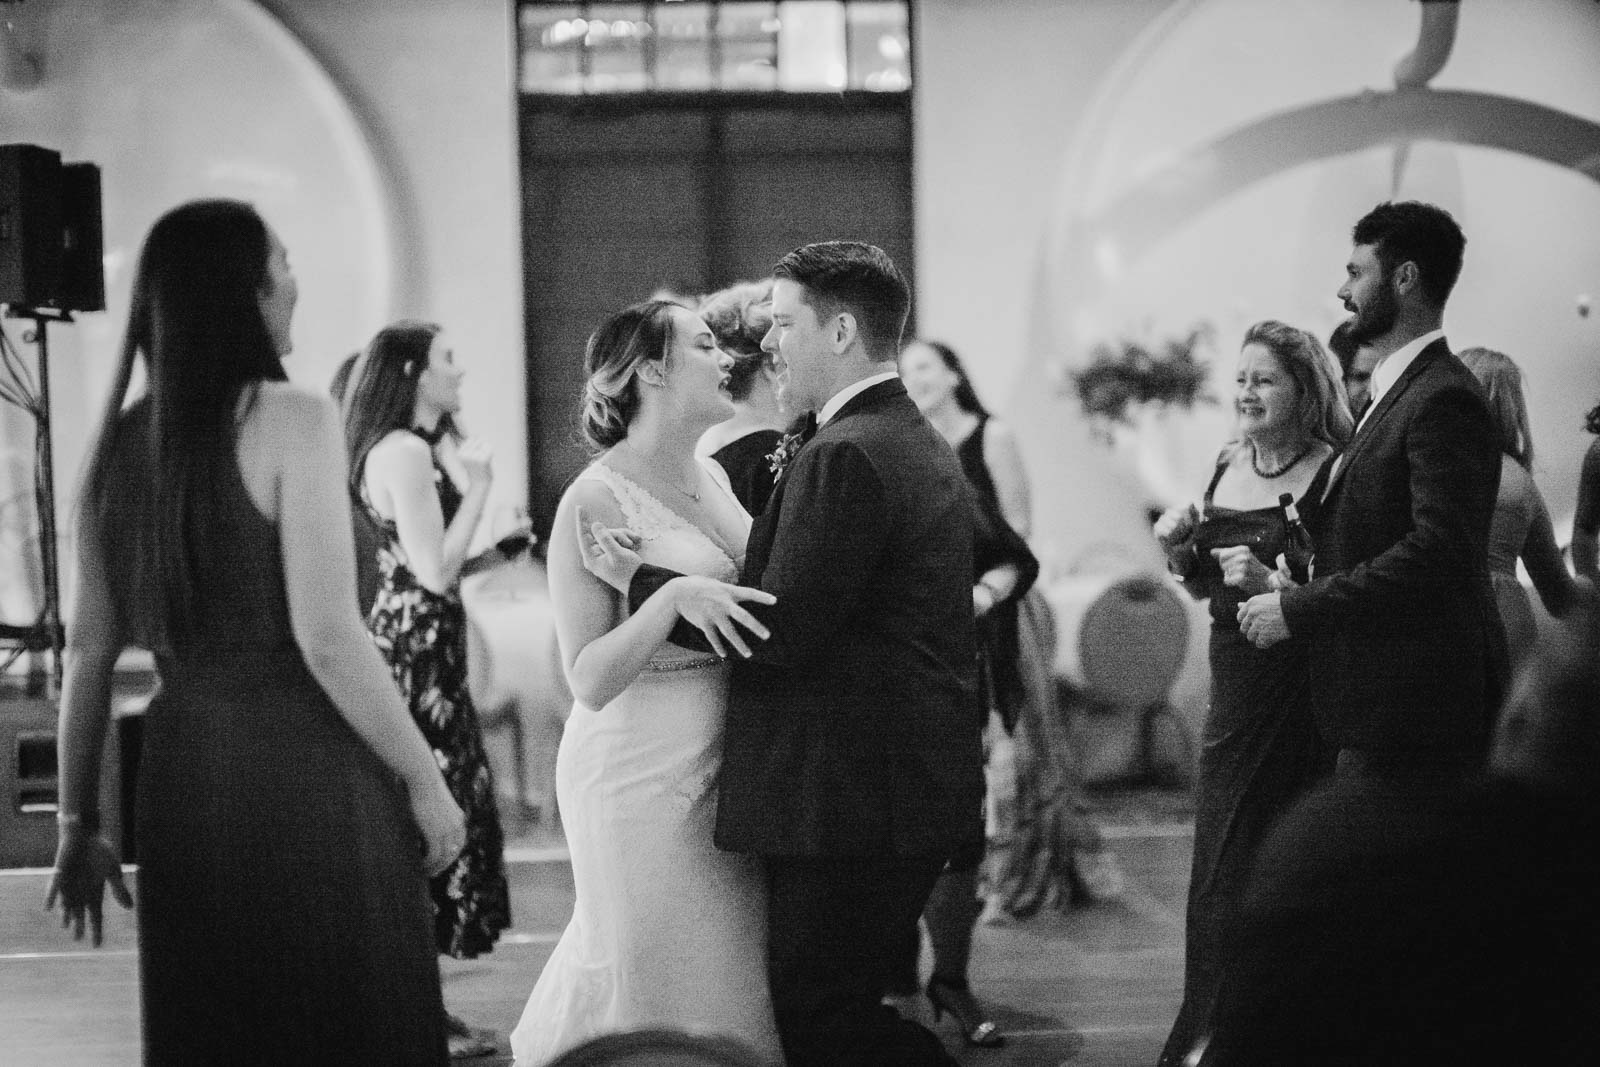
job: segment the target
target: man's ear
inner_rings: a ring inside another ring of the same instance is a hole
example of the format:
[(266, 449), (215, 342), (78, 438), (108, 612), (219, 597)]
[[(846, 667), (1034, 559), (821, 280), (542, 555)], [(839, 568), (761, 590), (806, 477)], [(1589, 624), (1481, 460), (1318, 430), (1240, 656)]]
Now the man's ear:
[(857, 320), (852, 312), (845, 310), (835, 314), (833, 321), (832, 341), (836, 352), (841, 354), (852, 346), (859, 336), (859, 332)]
[(1398, 294), (1404, 294), (1414, 291), (1420, 283), (1420, 272), (1415, 262), (1408, 260), (1398, 265), (1392, 275), (1393, 283)]

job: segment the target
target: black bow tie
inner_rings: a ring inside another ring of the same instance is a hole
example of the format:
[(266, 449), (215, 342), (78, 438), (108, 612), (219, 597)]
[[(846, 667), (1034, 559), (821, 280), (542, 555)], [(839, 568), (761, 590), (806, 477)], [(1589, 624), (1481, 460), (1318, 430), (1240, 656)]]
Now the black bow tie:
[(818, 426), (816, 412), (808, 412), (796, 419), (789, 427), (785, 434), (796, 434), (802, 444), (808, 441), (816, 434)]

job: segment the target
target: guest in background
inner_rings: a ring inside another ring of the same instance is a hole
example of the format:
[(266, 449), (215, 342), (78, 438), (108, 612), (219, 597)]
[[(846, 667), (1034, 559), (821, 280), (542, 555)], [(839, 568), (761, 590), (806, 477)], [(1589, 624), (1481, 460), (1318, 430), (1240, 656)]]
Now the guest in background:
[[(330, 403), (289, 385), (282, 367), (297, 290), (284, 247), (252, 207), (234, 200), (185, 203), (155, 223), (140, 255), (120, 363), (80, 494), (78, 564), (61, 719), (60, 839), (50, 894), (81, 937), (86, 916), (99, 944), (103, 887), (128, 906), (114, 848), (98, 832), (100, 763), (116, 659), (127, 644), (154, 651), (161, 684), (146, 713), (138, 781), (140, 990), (144, 1061), (153, 1064), (443, 1064), (446, 1050), (438, 972), (431, 955), (426, 874), (451, 864), (463, 840), (461, 815), (351, 607), (354, 571), (337, 416)], [(136, 359), (144, 362), (147, 394), (122, 410)]]
[(696, 449), (698, 455), (712, 457), (727, 472), (737, 498), (752, 517), (761, 514), (772, 491), (774, 474), (771, 456), (780, 441), (785, 419), (776, 391), (778, 373), (771, 356), (761, 350), (761, 341), (771, 326), (771, 278), (760, 282), (740, 283), (702, 298), (697, 312), (714, 333), (719, 348), (734, 359), (727, 388), (735, 409), (734, 416), (705, 432)]
[[(900, 371), (912, 400), (956, 452), (975, 496), (973, 601), (979, 639), (980, 706), (974, 710), (992, 741), (985, 747), (992, 752), (996, 734), (1009, 734), (1016, 724), (1024, 697), (1018, 664), (1018, 604), (1037, 578), (1038, 563), (1003, 509), (998, 485), (1004, 484), (1013, 509), (1026, 523), (1028, 498), (1019, 456), (1012, 435), (984, 410), (952, 349), (936, 343), (913, 342), (901, 352)], [(982, 836), (959, 849), (938, 881), (923, 913), (933, 951), (932, 972), (925, 990), (937, 1018), (947, 1011), (956, 1019), (969, 1046), (996, 1047), (1005, 1039), (971, 994), (968, 973), (973, 927), (983, 910), (977, 882), (985, 850)], [(888, 992), (898, 995), (917, 988), (919, 935), (914, 926), (909, 933)]]
[(1369, 344), (1355, 339), (1351, 332), (1351, 322), (1347, 320), (1335, 327), (1329, 338), (1328, 347), (1338, 360), (1349, 408), (1354, 416), (1359, 420), (1370, 400), (1370, 384), (1373, 371), (1380, 359), (1380, 352)]
[[(1230, 1001), (1253, 982), (1251, 952), (1296, 951), (1261, 1025), (1219, 1025), (1218, 1036), (1251, 1043), (1243, 1062), (1453, 1062), (1451, 1032), (1419, 1061), (1400, 1043), (1381, 1059), (1341, 1056), (1349, 1046), (1382, 1035), (1395, 1010), (1408, 1014), (1429, 986), (1413, 988), (1417, 962), (1432, 968), (1449, 956), (1398, 958), (1391, 973), (1385, 939), (1404, 926), (1372, 921), (1374, 902), (1391, 917), (1417, 914), (1385, 874), (1386, 859), (1418, 851), (1406, 837), (1410, 817), (1444, 801), (1482, 768), (1506, 682), (1507, 657), (1489, 576), (1488, 545), (1500, 472), (1500, 449), (1482, 387), (1450, 349), (1443, 330), (1444, 309), (1462, 268), (1465, 236), (1449, 213), (1433, 205), (1409, 201), (1381, 203), (1356, 223), (1339, 298), (1352, 314), (1352, 333), (1384, 353), (1372, 379), (1374, 399), (1346, 450), (1328, 469), (1321, 505), (1309, 525), (1317, 550), (1312, 580), (1252, 597), (1240, 611), (1240, 629), (1259, 648), (1294, 639), (1306, 641), (1310, 698), (1319, 735), (1332, 750), (1334, 811), (1319, 808), (1321, 793), (1303, 805), (1309, 821), (1287, 815), (1257, 861), (1259, 871), (1288, 858), (1276, 842), (1293, 840), (1329, 816), (1325, 837), (1299, 839), (1303, 856), (1281, 872), (1283, 915), (1300, 924), (1292, 941), (1275, 942), (1268, 917), (1248, 904), (1224, 995)], [(1274, 1059), (1267, 1028), (1302, 1023), (1318, 1054)], [(1341, 865), (1351, 856), (1339, 839), (1353, 837), (1357, 853), (1376, 839), (1378, 863)], [(1456, 896), (1481, 896), (1467, 880), (1451, 886)], [(1316, 899), (1308, 913), (1295, 913), (1307, 888)], [(1346, 995), (1376, 974), (1371, 995)], [(1358, 959), (1367, 970), (1322, 971)], [(1311, 998), (1282, 1009), (1279, 993)]]
[[(993, 611), (982, 631), (994, 640), (997, 705), (1005, 730), (988, 730), (989, 844), (986, 922), (1008, 915), (1027, 918), (1052, 898), (1063, 907), (1080, 897), (1096, 903), (1116, 899), (1123, 879), (1112, 854), (1085, 810), (1076, 752), (1072, 750), (1059, 704), (1053, 670), (1057, 642), (1054, 615), (1042, 591), (1031, 587), (1019, 598), (1010, 598)], [(957, 354), (943, 343), (915, 341), (905, 347), (901, 364), (909, 393), (932, 423), (951, 444), (982, 504), (1025, 540), (1031, 533), (1031, 492), (1019, 450), (1009, 429), (983, 407)]]
[(1489, 566), (1500, 619), (1506, 636), (1511, 665), (1514, 670), (1531, 651), (1538, 633), (1529, 598), (1517, 576), (1517, 560), (1522, 559), (1546, 609), (1557, 618), (1565, 614), (1576, 599), (1577, 587), (1562, 558), (1545, 504), (1531, 475), (1533, 448), (1520, 370), (1507, 355), (1485, 348), (1468, 348), (1458, 356), (1484, 387), (1495, 431), (1502, 453), (1499, 485), (1489, 539)]
[(1269, 589), (1268, 578), (1285, 546), (1286, 524), (1278, 496), (1292, 494), (1304, 520), (1317, 503), (1311, 488), (1319, 467), (1351, 438), (1353, 420), (1333, 363), (1312, 334), (1270, 319), (1248, 328), (1240, 351), (1234, 403), (1239, 436), (1223, 449), (1199, 511), (1192, 504), (1163, 513), (1154, 529), (1171, 569), (1197, 598), (1209, 599), (1211, 692), (1199, 760), (1193, 859), (1187, 909), (1184, 999), (1159, 1063), (1180, 1065), (1208, 1031), (1251, 861), (1271, 824), (1315, 778), (1318, 745), (1308, 703), (1304, 641), (1293, 640), (1261, 650), (1239, 632), (1237, 610), (1246, 598)]
[(1021, 455), (1011, 430), (982, 405), (960, 359), (951, 347), (936, 341), (914, 340), (905, 347), (901, 357), (901, 371), (913, 400), (942, 436), (956, 449), (970, 480), (986, 505), (997, 509), (1008, 525), (1024, 539), (1031, 535), (1031, 494)]
[[(508, 892), (503, 866), (503, 836), (479, 722), (467, 685), (466, 617), (459, 586), (473, 536), (483, 514), (493, 474), (488, 443), (459, 437), (454, 430), (463, 372), (456, 364), (448, 336), (435, 324), (407, 321), (384, 328), (372, 340), (356, 372), (345, 425), (352, 500), (369, 510), (387, 539), (379, 554), (380, 585), (368, 618), (368, 629), (467, 818), (467, 844), (455, 864), (432, 881), (437, 951), (455, 958), (472, 958), (491, 950), (501, 930), (510, 924)], [(488, 1036), (447, 1015), (453, 1056), (479, 1055), (496, 1047)]]
[[(379, 585), (378, 554), (385, 540), (383, 532), (374, 522), (368, 509), (352, 502), (351, 514), (356, 556), (356, 584), (358, 608), (364, 618), (369, 612)], [(358, 350), (342, 360), (330, 381), (329, 393), (342, 412), (345, 407), (351, 376), (362, 353)]]
[(1319, 506), (1308, 525), (1316, 547), (1315, 573), (1307, 584), (1253, 595), (1240, 611), (1240, 631), (1263, 649), (1292, 636), (1305, 638), (1312, 707), (1319, 735), (1336, 749), (1335, 774), (1382, 777), (1425, 791), (1445, 787), (1481, 766), (1506, 680), (1507, 660), (1489, 575), (1487, 546), (1500, 470), (1498, 447), (1482, 388), (1450, 350), (1442, 326), (1446, 303), (1462, 267), (1465, 237), (1449, 213), (1433, 205), (1410, 201), (1380, 204), (1356, 223), (1339, 297), (1352, 314), (1352, 334), (1385, 354), (1372, 375), (1373, 399), (1346, 451), (1330, 466)]
[[(1571, 539), (1571, 552), (1573, 567), (1577, 574), (1593, 583), (1600, 583), (1600, 436), (1586, 450), (1582, 465)], [(1600, 405), (1596, 406), (1586, 416), (1586, 429), (1590, 434), (1600, 435)]]

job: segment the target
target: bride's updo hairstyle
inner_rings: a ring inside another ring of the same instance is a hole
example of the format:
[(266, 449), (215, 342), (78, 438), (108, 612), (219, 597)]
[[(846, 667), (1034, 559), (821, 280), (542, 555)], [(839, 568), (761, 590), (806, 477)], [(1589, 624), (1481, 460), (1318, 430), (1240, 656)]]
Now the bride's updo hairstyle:
[(611, 316), (588, 339), (585, 354), (586, 381), (582, 417), (582, 434), (594, 450), (602, 451), (622, 442), (639, 407), (638, 367), (648, 360), (665, 360), (673, 342), (672, 311), (682, 306), (671, 301), (653, 300), (637, 303)]

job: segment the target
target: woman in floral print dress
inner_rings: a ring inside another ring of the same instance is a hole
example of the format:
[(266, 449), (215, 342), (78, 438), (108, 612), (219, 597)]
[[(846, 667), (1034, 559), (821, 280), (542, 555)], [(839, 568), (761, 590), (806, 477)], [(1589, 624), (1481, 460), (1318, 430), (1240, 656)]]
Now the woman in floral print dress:
[[(434, 324), (402, 321), (379, 331), (356, 368), (345, 421), (353, 495), (385, 532), (385, 542), (378, 551), (380, 582), (367, 625), (467, 820), (467, 844), (456, 862), (432, 880), (437, 950), (455, 958), (472, 958), (490, 950), (509, 920), (508, 890), (503, 867), (503, 838), (492, 779), (466, 678), (466, 618), (459, 587), (473, 534), (482, 517), (492, 477), (491, 455), (484, 441), (460, 438), (452, 420), (460, 405), (461, 369), (455, 366), (447, 335)], [(446, 1014), (453, 1056), (477, 1055), (494, 1049), (489, 1037)]]

